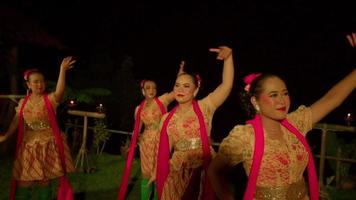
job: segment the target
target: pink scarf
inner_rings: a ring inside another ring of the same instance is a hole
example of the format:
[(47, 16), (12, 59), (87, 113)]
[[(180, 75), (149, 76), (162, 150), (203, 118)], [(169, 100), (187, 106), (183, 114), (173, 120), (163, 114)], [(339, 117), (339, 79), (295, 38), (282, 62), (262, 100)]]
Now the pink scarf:
[[(50, 126), (51, 126), (53, 134), (55, 138), (55, 142), (59, 151), (62, 167), (64, 174), (66, 174), (66, 168), (64, 150), (63, 143), (60, 130), (57, 123), (56, 118), (55, 112), (51, 104), (47, 94), (43, 95), (46, 108), (47, 108)], [(68, 178), (64, 175), (60, 179), (59, 187), (57, 193), (57, 200), (73, 200), (73, 191), (69, 182)], [(23, 114), (24, 108), (31, 94), (26, 96), (21, 106), (19, 114), (18, 136), (17, 141), (15, 158), (17, 158), (19, 152), (18, 152), (23, 140), (24, 128), (24, 121)], [(15, 200), (16, 186), (17, 188), (16, 180), (13, 179), (11, 185), (10, 200)]]
[[(176, 110), (177, 110), (178, 106), (176, 106), (169, 114), (163, 123), (161, 131), (160, 138), (159, 148), (157, 160), (157, 176), (156, 183), (157, 181), (158, 198), (161, 199), (162, 194), (164, 185), (169, 173), (169, 161), (170, 157), (169, 140), (167, 132), (167, 127), (169, 122)], [(204, 160), (203, 161), (203, 166), (205, 173), (205, 178), (203, 192), (203, 199), (214, 199), (215, 196), (211, 187), (211, 185), (207, 175), (207, 169), (209, 164), (211, 160), (211, 154), (210, 149), (209, 140), (204, 119), (203, 115), (199, 106), (196, 100), (193, 100), (192, 105), (193, 105), (193, 109), (198, 118), (200, 127), (200, 133), (202, 144)]]
[[(258, 175), (261, 164), (264, 151), (264, 135), (262, 123), (260, 115), (256, 114), (255, 118), (247, 122), (247, 123), (252, 125), (254, 129), (255, 137), (255, 147), (254, 151), (253, 160), (249, 176), (247, 187), (244, 196), (244, 200), (253, 200), (254, 196), (257, 180)], [(298, 139), (304, 146), (308, 153), (309, 160), (308, 161), (308, 172), (309, 188), (310, 192), (311, 200), (319, 200), (319, 188), (316, 173), (313, 157), (313, 155), (305, 137), (292, 125), (285, 119), (281, 121), (282, 125), (295, 135)]]
[[(133, 158), (138, 137), (139, 133), (141, 118), (141, 113), (146, 103), (146, 100), (143, 100), (138, 108), (135, 119), (134, 129), (133, 132), (129, 149), (127, 159), (125, 165), (125, 167), (121, 181), (120, 187), (118, 195), (117, 200), (124, 200), (125, 198), (129, 180)], [(162, 115), (166, 113), (166, 110), (163, 104), (158, 98), (154, 98), (155, 101), (159, 107), (161, 111)]]

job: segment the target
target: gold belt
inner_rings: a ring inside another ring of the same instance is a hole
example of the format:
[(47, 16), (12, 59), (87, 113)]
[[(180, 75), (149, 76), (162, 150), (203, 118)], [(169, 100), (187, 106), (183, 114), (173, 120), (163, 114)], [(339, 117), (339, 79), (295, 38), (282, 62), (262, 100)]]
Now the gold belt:
[(196, 149), (201, 148), (201, 139), (199, 138), (193, 138), (189, 139), (182, 139), (177, 142), (174, 147), (175, 151), (184, 151)]
[(50, 125), (48, 123), (40, 121), (36, 121), (38, 122), (26, 123), (26, 127), (28, 130), (32, 130), (34, 131), (38, 130), (49, 129), (50, 127)]
[(300, 200), (304, 199), (307, 194), (307, 193), (304, 180), (302, 180), (295, 183), (293, 183), (287, 186), (273, 187), (260, 187), (256, 186), (255, 197), (255, 199), (262, 200)]

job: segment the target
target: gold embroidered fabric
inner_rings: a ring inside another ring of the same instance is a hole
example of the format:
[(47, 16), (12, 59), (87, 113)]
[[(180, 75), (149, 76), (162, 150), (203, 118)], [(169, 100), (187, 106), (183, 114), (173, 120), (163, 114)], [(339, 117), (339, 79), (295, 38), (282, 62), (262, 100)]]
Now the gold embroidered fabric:
[[(170, 172), (167, 178), (163, 189), (162, 200), (181, 200), (189, 184), (192, 180), (193, 174), (199, 174), (199, 183), (201, 180), (201, 168), (203, 161), (203, 153), (202, 148), (195, 148), (199, 145), (201, 147), (199, 124), (198, 119), (195, 114), (192, 106), (188, 111), (181, 113), (178, 111), (173, 115), (167, 127), (167, 131), (169, 138), (170, 145), (176, 148), (173, 152), (170, 162)], [(215, 110), (215, 108), (211, 102), (209, 96), (206, 97), (198, 102), (203, 114), (209, 136), (210, 134), (212, 117)], [(193, 184), (195, 191), (200, 191), (200, 184)], [(212, 155), (214, 155), (213, 149), (211, 147)], [(179, 148), (185, 149), (180, 151)]]
[(254, 198), (257, 200), (302, 200), (306, 198), (307, 192), (304, 180), (301, 180), (301, 181), (294, 183), (287, 185), (289, 186), (271, 187), (256, 187), (255, 196)]
[[(52, 130), (49, 124), (47, 109), (45, 106), (43, 98), (38, 102), (27, 101), (23, 112), (25, 127), (23, 141), (19, 149), (18, 157), (16, 159), (14, 165), (13, 173), (16, 180), (27, 181), (44, 180), (48, 180), (63, 176), (64, 172), (62, 167), (60, 158), (52, 131)], [(63, 136), (63, 141), (66, 164), (66, 171), (70, 172), (74, 171), (74, 167), (68, 146), (64, 137)], [(58, 104), (55, 100), (53, 92), (48, 97), (53, 107), (56, 109)], [(19, 107), (16, 107), (17, 114), (23, 103), (23, 98), (19, 103)]]
[[(162, 116), (162, 113), (159, 107), (155, 101), (150, 102), (146, 104), (141, 113), (141, 120), (143, 124), (144, 129), (141, 135), (139, 143), (140, 152), (141, 170), (143, 178), (147, 179), (150, 178), (155, 168), (156, 162), (156, 155), (158, 144), (159, 126), (160, 120)], [(165, 107), (170, 103), (166, 99), (166, 94), (159, 97)]]
[(189, 139), (184, 139), (180, 140), (175, 144), (174, 149), (176, 151), (185, 151), (192, 150), (200, 148), (202, 148), (201, 139), (199, 138), (193, 138)]
[[(293, 183), (297, 182), (303, 179), (303, 173), (307, 165), (308, 159), (308, 155), (302, 143), (291, 133), (282, 126), (283, 136), (283, 141), (269, 138), (268, 133), (265, 132), (264, 136), (265, 142), (264, 154), (261, 165), (257, 182), (257, 187), (286, 187)], [(254, 148), (254, 131), (252, 125), (236, 125), (233, 129), (220, 145), (219, 154), (228, 159), (230, 165), (233, 166), (241, 162), (242, 162), (247, 175), (250, 173)], [(311, 109), (301, 105), (297, 110), (287, 115), (288, 121), (296, 127), (304, 136), (308, 131), (312, 129), (311, 118)]]
[(47, 122), (37, 121), (38, 122), (26, 123), (25, 125), (25, 129), (31, 130), (34, 131), (39, 130), (48, 129), (52, 128), (50, 126)]

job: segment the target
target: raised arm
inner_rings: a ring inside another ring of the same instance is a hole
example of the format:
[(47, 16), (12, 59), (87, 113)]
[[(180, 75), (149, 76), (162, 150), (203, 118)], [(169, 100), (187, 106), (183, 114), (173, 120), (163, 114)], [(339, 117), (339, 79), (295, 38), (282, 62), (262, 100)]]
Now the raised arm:
[[(311, 105), (312, 113), (312, 123), (314, 124), (318, 122), (329, 113), (341, 104), (354, 89), (355, 89), (356, 85), (356, 68), (354, 68), (353, 71), (335, 85), (320, 99), (313, 104)], [(356, 46), (356, 34), (354, 33), (346, 36), (351, 46), (355, 48)]]
[[(166, 96), (166, 100), (169, 105), (174, 99), (174, 94), (172, 90), (171, 92), (169, 92)], [(185, 60), (184, 62), (183, 59), (179, 65), (179, 70), (177, 74), (177, 76), (178, 76), (183, 73), (184, 73)]]
[(324, 117), (341, 104), (351, 92), (355, 89), (356, 85), (356, 70), (355, 68), (352, 72), (339, 82), (335, 85), (320, 99), (313, 104), (311, 105), (312, 115), (312, 123), (314, 124), (318, 122)]
[(214, 48), (208, 49), (212, 52), (216, 52), (218, 54), (217, 57), (218, 60), (224, 60), (222, 78), (222, 82), (211, 94), (211, 100), (213, 104), (215, 107), (219, 107), (226, 99), (230, 93), (231, 90), (233, 85), (234, 73), (234, 67), (233, 60), (232, 51), (229, 47), (223, 46), (222, 46), (218, 48)]
[(55, 92), (54, 93), (57, 103), (58, 101), (59, 103), (62, 98), (64, 92), (65, 86), (66, 72), (67, 70), (72, 68), (74, 63), (77, 61), (75, 60), (74, 60), (72, 56), (68, 56), (63, 59), (61, 64), (60, 69), (59, 75)]

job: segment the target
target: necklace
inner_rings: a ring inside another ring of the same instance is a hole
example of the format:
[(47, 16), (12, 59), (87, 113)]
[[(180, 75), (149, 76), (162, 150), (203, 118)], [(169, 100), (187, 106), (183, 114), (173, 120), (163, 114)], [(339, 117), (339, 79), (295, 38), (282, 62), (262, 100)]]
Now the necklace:
[(30, 97), (28, 101), (33, 107), (38, 107), (42, 102), (42, 98), (41, 97), (37, 97), (36, 99)]

